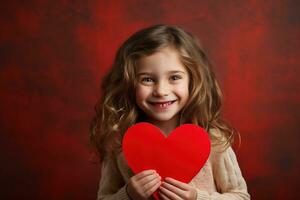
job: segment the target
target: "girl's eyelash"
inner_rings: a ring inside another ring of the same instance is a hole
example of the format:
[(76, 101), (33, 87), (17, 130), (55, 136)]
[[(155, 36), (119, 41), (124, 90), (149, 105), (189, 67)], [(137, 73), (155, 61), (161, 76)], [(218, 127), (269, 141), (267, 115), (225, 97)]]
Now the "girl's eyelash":
[(149, 77), (144, 77), (143, 79), (142, 77), (142, 82), (146, 82), (144, 81), (149, 82), (149, 80), (152, 80), (153, 82), (153, 79)]
[[(176, 80), (181, 79), (181, 76), (175, 75), (171, 76), (172, 81), (173, 80)], [(175, 78), (177, 79), (174, 79)]]
[[(143, 82), (147, 82), (154, 81), (151, 77), (144, 77), (144, 79), (143, 77), (141, 81)], [(174, 81), (181, 79), (182, 77), (178, 75), (174, 75), (169, 78)]]
[[(172, 75), (171, 74), (170, 79), (173, 81), (178, 80), (183, 78), (179, 75)], [(154, 79), (150, 77), (144, 77), (140, 80), (143, 82), (148, 82), (151, 81), (149, 80), (154, 81)]]

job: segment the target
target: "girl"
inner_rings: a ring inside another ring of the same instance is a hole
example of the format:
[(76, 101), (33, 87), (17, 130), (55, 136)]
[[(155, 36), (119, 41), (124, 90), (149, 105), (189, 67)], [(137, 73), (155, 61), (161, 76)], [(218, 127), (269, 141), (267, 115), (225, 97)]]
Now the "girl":
[[(96, 105), (96, 115), (91, 125), (91, 142), (97, 149), (102, 159), (102, 170), (98, 193), (98, 200), (136, 200), (153, 199), (152, 194), (157, 191), (160, 199), (167, 200), (184, 199), (188, 200), (221, 199), (250, 199), (245, 181), (242, 175), (234, 152), (231, 147), (235, 130), (224, 122), (220, 115), (221, 99), (222, 95), (214, 74), (211, 70), (211, 65), (199, 43), (194, 36), (178, 27), (165, 25), (157, 25), (139, 31), (130, 37), (118, 50), (112, 69), (104, 79), (102, 86), (103, 93), (102, 98)], [(121, 151), (121, 143), (123, 135), (128, 128), (138, 122), (142, 121), (151, 123), (159, 127), (166, 136), (174, 129), (184, 123), (192, 123), (205, 128), (211, 138), (212, 148), (209, 158), (204, 166), (191, 182), (187, 184), (171, 178), (161, 179), (159, 175), (151, 168), (135, 175), (128, 167)]]

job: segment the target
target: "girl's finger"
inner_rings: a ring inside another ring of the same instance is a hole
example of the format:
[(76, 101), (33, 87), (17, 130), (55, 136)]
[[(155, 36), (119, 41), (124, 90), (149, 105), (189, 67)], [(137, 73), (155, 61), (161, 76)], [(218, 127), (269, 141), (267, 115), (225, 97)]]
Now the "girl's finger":
[(146, 185), (156, 179), (158, 179), (161, 177), (157, 174), (153, 174), (143, 177), (136, 182), (139, 182), (140, 185)]
[(177, 187), (178, 188), (182, 189), (180, 190), (188, 191), (190, 190), (190, 186), (187, 184), (179, 181), (172, 178), (168, 178), (170, 177), (166, 178), (165, 179), (164, 181)]
[(161, 184), (161, 183), (160, 181), (156, 182), (154, 182), (156, 183), (149, 188), (147, 188), (149, 189), (145, 191), (148, 196), (150, 196), (158, 189)]
[(160, 199), (167, 200), (173, 200), (169, 198), (161, 192), (158, 192)]
[(155, 170), (147, 170), (143, 171), (135, 175), (134, 175), (133, 179), (136, 181), (138, 181), (140, 179), (146, 177), (144, 176), (148, 176), (151, 175), (155, 173)]
[(161, 186), (160, 188), (159, 186), (159, 191), (163, 194), (169, 198), (173, 200), (181, 200), (181, 197), (177, 195), (177, 194), (172, 191), (167, 189), (167, 188)]
[(153, 185), (157, 184), (155, 183), (160, 183), (161, 178), (159, 176), (155, 176), (153, 179), (147, 182), (144, 183), (146, 184), (142, 184), (142, 185), (146, 192), (146, 190), (150, 190), (148, 189), (154, 186)]
[(162, 187), (170, 191), (180, 197), (184, 199), (186, 191), (182, 190), (182, 189), (175, 186), (166, 182), (162, 182), (161, 187)]

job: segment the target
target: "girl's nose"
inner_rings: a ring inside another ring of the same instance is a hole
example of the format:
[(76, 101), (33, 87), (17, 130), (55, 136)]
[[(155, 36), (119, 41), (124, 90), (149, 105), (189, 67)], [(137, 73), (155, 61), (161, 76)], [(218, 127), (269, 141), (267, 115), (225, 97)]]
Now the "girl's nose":
[(169, 94), (169, 88), (167, 83), (165, 83), (159, 82), (161, 83), (157, 83), (154, 88), (153, 93), (154, 96), (168, 96)]

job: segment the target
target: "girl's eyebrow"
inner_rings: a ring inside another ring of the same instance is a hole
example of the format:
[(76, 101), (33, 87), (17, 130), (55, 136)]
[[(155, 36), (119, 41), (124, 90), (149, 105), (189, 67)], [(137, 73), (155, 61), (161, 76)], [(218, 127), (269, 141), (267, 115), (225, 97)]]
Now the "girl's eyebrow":
[[(172, 70), (173, 71), (168, 71), (167, 74), (181, 73), (184, 74), (186, 73), (184, 71)], [(141, 72), (137, 74), (138, 76), (145, 75), (151, 75), (154, 73), (146, 72)]]

